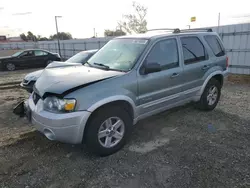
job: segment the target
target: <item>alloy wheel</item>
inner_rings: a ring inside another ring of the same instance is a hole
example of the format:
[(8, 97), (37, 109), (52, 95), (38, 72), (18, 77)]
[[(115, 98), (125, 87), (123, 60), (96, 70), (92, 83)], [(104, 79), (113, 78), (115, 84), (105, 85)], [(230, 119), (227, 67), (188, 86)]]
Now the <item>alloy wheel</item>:
[(208, 105), (212, 106), (216, 101), (218, 96), (218, 88), (216, 86), (212, 86), (208, 91), (207, 99)]
[(15, 70), (15, 65), (12, 63), (8, 63), (6, 66), (7, 70), (11, 71)]
[(123, 121), (118, 117), (111, 117), (107, 119), (101, 124), (101, 125), (98, 132), (98, 140), (101, 145), (106, 148), (111, 148), (118, 144), (122, 139), (124, 135), (125, 131), (125, 125)]

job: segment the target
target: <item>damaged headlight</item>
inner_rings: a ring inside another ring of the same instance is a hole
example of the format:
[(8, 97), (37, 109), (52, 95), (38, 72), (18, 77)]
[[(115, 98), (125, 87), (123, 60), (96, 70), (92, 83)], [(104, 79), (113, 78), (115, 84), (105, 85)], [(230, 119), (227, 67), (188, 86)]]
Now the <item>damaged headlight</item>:
[(47, 97), (44, 101), (44, 110), (52, 112), (61, 113), (66, 112), (70, 112), (74, 111), (76, 103), (76, 100), (74, 99), (61, 99), (54, 96), (50, 97)]

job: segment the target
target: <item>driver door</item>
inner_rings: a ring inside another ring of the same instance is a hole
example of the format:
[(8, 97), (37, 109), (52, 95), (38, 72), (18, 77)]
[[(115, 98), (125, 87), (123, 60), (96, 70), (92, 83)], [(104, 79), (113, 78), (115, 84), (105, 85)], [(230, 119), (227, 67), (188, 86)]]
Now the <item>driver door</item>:
[(170, 105), (175, 103), (182, 99), (182, 95), (183, 71), (183, 67), (181, 63), (181, 56), (180, 56), (176, 38), (169, 38), (167, 39), (161, 40), (155, 43), (148, 54), (143, 64), (154, 63), (160, 64), (161, 68), (161, 72), (156, 72), (145, 74), (139, 73), (138, 78), (138, 88), (140, 108), (139, 109), (139, 115), (150, 115), (165, 108)]
[(32, 67), (32, 63), (34, 60), (35, 58), (34, 53), (31, 49), (31, 51), (24, 51), (18, 58), (18, 63), (20, 67)]

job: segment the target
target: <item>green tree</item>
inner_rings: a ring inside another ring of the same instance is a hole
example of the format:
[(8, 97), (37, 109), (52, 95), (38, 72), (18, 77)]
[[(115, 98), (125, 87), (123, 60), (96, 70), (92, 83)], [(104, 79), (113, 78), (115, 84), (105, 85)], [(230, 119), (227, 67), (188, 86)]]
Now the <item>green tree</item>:
[(37, 37), (30, 31), (28, 31), (27, 34), (26, 38), (27, 36), (27, 40), (36, 41), (37, 41)]
[(59, 37), (60, 40), (67, 40), (72, 39), (72, 35), (70, 33), (66, 32), (58, 32), (58, 37), (57, 34), (51, 35), (50, 38), (51, 40), (55, 40)]
[(20, 33), (20, 37), (23, 41), (27, 41), (28, 40), (25, 34), (23, 32), (21, 35)]
[(39, 41), (48, 41), (50, 40), (46, 37), (43, 37), (39, 38)]
[(129, 14), (123, 15), (123, 20), (119, 21), (118, 24), (124, 31), (130, 34), (135, 33), (145, 33), (147, 30), (147, 23), (146, 18), (147, 12), (147, 8), (140, 4), (136, 2), (133, 2), (133, 5), (132, 5), (135, 11), (134, 14)]
[(123, 31), (121, 30), (116, 29), (118, 30), (112, 31), (114, 30), (105, 30), (104, 32), (104, 36), (107, 36), (105, 37), (110, 36), (122, 36), (127, 34)]

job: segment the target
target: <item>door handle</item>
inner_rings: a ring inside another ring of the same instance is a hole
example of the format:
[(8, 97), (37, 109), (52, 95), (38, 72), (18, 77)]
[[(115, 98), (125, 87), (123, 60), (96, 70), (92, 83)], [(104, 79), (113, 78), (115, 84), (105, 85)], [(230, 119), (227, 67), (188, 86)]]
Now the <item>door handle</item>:
[(209, 65), (204, 65), (202, 68), (202, 70), (205, 70), (209, 68)]
[(179, 73), (173, 73), (171, 76), (171, 78), (175, 78), (175, 77), (179, 76)]

